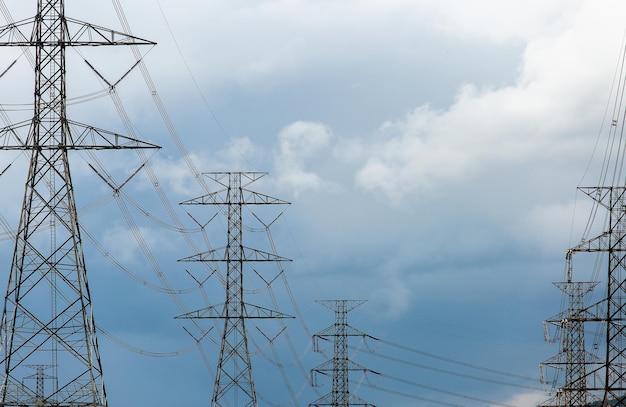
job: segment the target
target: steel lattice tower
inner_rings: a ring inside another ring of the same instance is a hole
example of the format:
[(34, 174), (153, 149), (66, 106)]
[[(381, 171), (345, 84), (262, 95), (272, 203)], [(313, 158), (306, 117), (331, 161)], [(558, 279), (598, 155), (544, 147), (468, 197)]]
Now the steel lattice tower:
[(332, 388), (331, 392), (312, 403), (308, 406), (328, 406), (337, 407), (360, 406), (375, 406), (364, 401), (349, 391), (349, 371), (374, 372), (349, 359), (348, 354), (348, 337), (374, 338), (349, 325), (347, 319), (348, 312), (363, 304), (364, 300), (327, 300), (318, 302), (335, 313), (335, 323), (313, 336), (315, 350), (319, 351), (318, 340), (333, 340), (333, 358), (311, 370), (313, 385), (316, 385), (315, 374), (332, 375)]
[[(30, 152), (30, 162), (1, 323), (1, 371), (0, 406), (106, 406), (107, 402), (97, 341), (68, 156), (70, 150), (94, 149), (149, 148), (157, 146), (68, 120), (66, 112), (66, 48), (76, 46), (131, 45), (154, 44), (145, 40), (66, 17), (63, 0), (38, 0), (36, 17), (0, 28), (0, 46), (35, 47), (35, 88), (34, 112), (32, 120), (1, 129), (2, 150), (25, 150)], [(28, 132), (25, 138), (18, 134), (24, 130)], [(52, 383), (46, 390), (44, 379)], [(51, 375), (43, 374), (48, 367)], [(32, 376), (32, 367), (38, 371)]]
[[(586, 310), (598, 309), (603, 311), (593, 312), (589, 315), (582, 315), (583, 322), (601, 322), (605, 328), (604, 357), (598, 360), (587, 361), (585, 365), (589, 368), (584, 372), (587, 383), (587, 390), (598, 394), (603, 406), (610, 405), (621, 405), (626, 404), (626, 241), (626, 186), (601, 186), (597, 187), (580, 187), (579, 189), (594, 200), (608, 211), (608, 230), (596, 237), (582, 242), (571, 250), (571, 253), (584, 252), (590, 253), (599, 252), (607, 253), (608, 257), (607, 267), (606, 298), (586, 308)], [(592, 376), (601, 378), (599, 386), (595, 381), (590, 380)]]
[[(544, 323), (556, 326), (560, 333), (561, 353), (543, 363), (542, 365), (566, 371), (563, 386), (558, 389), (556, 395), (541, 405), (543, 407), (558, 406), (585, 407), (594, 396), (588, 389), (587, 382), (587, 366), (599, 365), (599, 361), (597, 357), (586, 350), (585, 343), (585, 321), (597, 320), (597, 316), (584, 307), (584, 297), (593, 290), (598, 284), (597, 282), (572, 282), (572, 258), (573, 250), (568, 250), (566, 256), (567, 281), (554, 283), (567, 297), (568, 308)], [(546, 340), (550, 340), (550, 336), (546, 327)]]
[(288, 202), (249, 190), (245, 187), (267, 174), (256, 172), (217, 172), (204, 174), (223, 187), (221, 190), (181, 203), (185, 205), (217, 205), (226, 208), (226, 215), (228, 219), (227, 243), (225, 247), (199, 254), (179, 260), (186, 262), (226, 262), (226, 299), (223, 305), (213, 306), (188, 313), (179, 317), (196, 319), (203, 318), (217, 318), (224, 319), (224, 327), (211, 405), (215, 407), (222, 406), (232, 407), (245, 406), (257, 406), (257, 402), (247, 337), (246, 320), (262, 318), (290, 318), (289, 316), (273, 310), (246, 303), (244, 299), (244, 262), (275, 262), (290, 261), (289, 259), (270, 253), (244, 246), (243, 241), (243, 217), (242, 210), (245, 205), (265, 205), (288, 204)]

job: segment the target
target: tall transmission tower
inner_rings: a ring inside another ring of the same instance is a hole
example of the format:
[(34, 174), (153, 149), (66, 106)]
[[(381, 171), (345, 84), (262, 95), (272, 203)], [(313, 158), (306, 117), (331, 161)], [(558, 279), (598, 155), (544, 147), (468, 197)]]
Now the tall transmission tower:
[(375, 407), (349, 392), (349, 372), (354, 371), (377, 373), (349, 359), (348, 354), (348, 341), (349, 337), (375, 338), (349, 325), (347, 321), (348, 312), (363, 304), (364, 300), (326, 300), (317, 302), (335, 313), (335, 323), (313, 336), (314, 349), (319, 352), (319, 340), (333, 341), (333, 358), (311, 370), (312, 382), (315, 387), (317, 374), (332, 376), (332, 391), (309, 405), (310, 406), (329, 406), (336, 407), (359, 406)]
[(217, 205), (225, 210), (228, 221), (227, 242), (226, 246), (179, 260), (185, 262), (226, 262), (226, 286), (225, 303), (190, 312), (179, 317), (197, 319), (207, 318), (212, 319), (218, 318), (224, 320), (224, 325), (211, 405), (215, 407), (221, 406), (242, 407), (258, 406), (248, 345), (246, 321), (250, 319), (291, 318), (286, 315), (274, 310), (244, 302), (244, 264), (252, 262), (282, 262), (291, 260), (275, 254), (244, 246), (243, 241), (243, 207), (250, 205), (284, 205), (288, 202), (249, 190), (248, 186), (267, 174), (256, 172), (217, 172), (204, 174), (222, 186), (221, 190), (181, 203), (185, 205)]
[[(567, 406), (582, 406), (598, 399), (602, 406), (626, 404), (626, 257), (626, 186), (578, 187), (578, 189), (590, 197), (600, 206), (608, 211), (606, 231), (593, 238), (586, 239), (568, 251), (567, 259), (568, 269), (568, 281), (557, 285), (568, 295), (570, 304), (569, 309), (561, 315), (562, 319), (558, 322), (558, 315), (553, 322), (561, 324), (563, 353), (545, 364), (566, 367), (565, 384), (550, 405)], [(604, 253), (608, 256), (607, 263), (606, 297), (588, 306), (583, 306), (582, 297), (594, 287), (596, 283), (576, 283), (571, 280), (571, 258), (574, 253)], [(594, 353), (586, 352), (584, 339), (585, 323), (599, 323), (603, 331), (604, 342), (594, 343)]]
[(144, 148), (153, 148), (157, 146), (69, 120), (66, 113), (66, 48), (77, 46), (103, 46), (155, 44), (149, 41), (66, 17), (63, 0), (38, 0), (36, 17), (0, 27), (0, 46), (33, 47), (35, 55), (34, 113), (32, 119), (1, 129), (2, 150), (23, 150), (30, 153), (30, 162), (0, 328), (2, 379), (0, 391), (0, 406), (106, 406), (107, 402), (82, 245), (68, 155), (70, 150)]
[(605, 328), (604, 358), (589, 369), (585, 374), (589, 377), (593, 375), (601, 377), (602, 386), (591, 384), (587, 390), (598, 392), (603, 405), (621, 405), (626, 404), (626, 310), (626, 241), (626, 186), (600, 186), (598, 187), (579, 187), (581, 191), (593, 199), (608, 211), (608, 223), (607, 230), (596, 237), (582, 242), (571, 250), (572, 253), (578, 252), (595, 253), (602, 252), (608, 255), (607, 270), (606, 297), (588, 308), (602, 310), (584, 319), (588, 322), (600, 322)]
[(585, 321), (597, 320), (597, 316), (584, 307), (584, 297), (591, 292), (597, 286), (599, 282), (572, 282), (572, 250), (568, 250), (566, 256), (566, 271), (567, 277), (566, 281), (554, 283), (567, 297), (567, 309), (550, 319), (545, 321), (546, 341), (553, 341), (549, 332), (549, 326), (555, 326), (560, 337), (561, 353), (543, 363), (543, 366), (564, 370), (565, 374), (562, 386), (557, 389), (555, 396), (539, 406), (543, 407), (562, 406), (579, 407), (586, 406), (596, 396), (588, 390), (587, 366), (599, 365), (600, 360), (593, 354), (586, 350), (585, 339)]

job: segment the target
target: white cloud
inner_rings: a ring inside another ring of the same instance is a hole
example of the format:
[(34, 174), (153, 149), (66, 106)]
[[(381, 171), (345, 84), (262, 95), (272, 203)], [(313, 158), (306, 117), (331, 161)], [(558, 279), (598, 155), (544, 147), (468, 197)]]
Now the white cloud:
[(404, 276), (391, 275), (383, 278), (384, 283), (373, 289), (370, 299), (374, 302), (382, 305), (384, 309), (383, 313), (383, 317), (388, 318), (395, 318), (401, 316), (411, 308), (411, 300), (414, 296), (414, 292)]
[(229, 138), (229, 143), (225, 148), (218, 151), (214, 154), (209, 162), (205, 161), (204, 165), (210, 165), (211, 170), (238, 169), (249, 169), (251, 161), (255, 162), (264, 155), (264, 148), (256, 144), (248, 137)]
[[(373, 50), (409, 55), (406, 51), (420, 44), (418, 31), (423, 30), (429, 17), (419, 3), (402, 0), (378, 1), (345, 0), (327, 1), (295, 1), (275, 0), (259, 1), (242, 5), (232, 2), (218, 1), (206, 3), (193, 0), (184, 0), (174, 5), (161, 4), (183, 53), (188, 59), (192, 68), (211, 81), (209, 86), (237, 83), (249, 86), (267, 87), (278, 81), (288, 81), (305, 72), (315, 72), (328, 69), (336, 70), (339, 65), (350, 64), (366, 55), (372, 55)], [(203, 52), (194, 52), (195, 44), (182, 39), (196, 39), (198, 26), (203, 26)], [(219, 16), (206, 25), (206, 16)], [(171, 41), (162, 33), (158, 33), (164, 42)], [(196, 10), (191, 15), (187, 10)], [(231, 27), (246, 27), (235, 30)]]
[(140, 256), (140, 245), (137, 239), (137, 235), (153, 250), (158, 247), (159, 253), (164, 253), (171, 245), (167, 238), (158, 230), (152, 228), (138, 227), (135, 233), (129, 228), (120, 224), (114, 224), (103, 232), (102, 240), (103, 246), (115, 259), (124, 263), (134, 261)]
[(217, 171), (240, 171), (251, 170), (250, 161), (263, 155), (263, 147), (254, 144), (249, 138), (231, 138), (225, 148), (213, 152), (198, 150), (191, 152), (184, 158), (173, 158), (165, 156), (157, 156), (151, 159), (150, 163), (160, 181), (166, 184), (166, 189), (172, 191), (182, 199), (188, 199), (195, 196), (199, 193), (191, 166), (199, 173)]
[(503, 404), (512, 405), (519, 407), (535, 407), (542, 402), (546, 401), (547, 397), (545, 393), (541, 392), (529, 392), (515, 395), (509, 399), (503, 402)]
[(453, 105), (444, 110), (435, 110), (426, 105), (417, 108), (402, 119), (386, 123), (380, 129), (381, 137), (373, 142), (367, 139), (365, 162), (356, 176), (358, 186), (371, 190), (379, 190), (396, 201), (415, 191), (473, 173), (481, 174), (511, 163), (523, 163), (542, 158), (547, 162), (566, 156), (571, 160), (584, 160), (593, 146), (593, 132), (602, 116), (603, 104), (609, 89), (611, 73), (618, 50), (616, 42), (609, 42), (613, 47), (598, 47), (597, 43), (603, 38), (616, 38), (618, 31), (611, 27), (597, 31), (598, 9), (587, 5), (571, 21), (572, 26), (555, 33), (550, 30), (530, 41), (526, 47), (517, 84), (494, 89), (478, 89), (470, 84), (462, 86)]
[[(526, 244), (530, 244), (537, 250), (544, 253), (560, 253), (565, 254), (565, 250), (578, 244), (581, 235), (587, 223), (587, 214), (592, 213), (592, 200), (578, 193), (579, 199), (565, 203), (539, 204), (533, 206), (527, 214), (519, 218), (513, 225), (514, 229), (509, 232)], [(594, 230), (589, 237), (595, 237)]]
[(333, 137), (329, 128), (323, 124), (307, 122), (295, 122), (284, 128), (278, 135), (279, 148), (275, 158), (275, 169), (279, 183), (286, 188), (292, 189), (295, 194), (307, 190), (319, 190), (323, 185), (329, 184), (316, 173), (308, 169), (309, 165), (313, 159), (317, 159), (321, 156), (329, 153), (328, 148)]
[(527, 39), (548, 31), (557, 31), (571, 16), (571, 10), (580, 5), (581, 1), (559, 0), (531, 0), (522, 3), (514, 0), (483, 0), (470, 3), (462, 0), (445, 1), (428, 0), (419, 2), (438, 17), (435, 24), (451, 35), (485, 39), (496, 42), (511, 40)]

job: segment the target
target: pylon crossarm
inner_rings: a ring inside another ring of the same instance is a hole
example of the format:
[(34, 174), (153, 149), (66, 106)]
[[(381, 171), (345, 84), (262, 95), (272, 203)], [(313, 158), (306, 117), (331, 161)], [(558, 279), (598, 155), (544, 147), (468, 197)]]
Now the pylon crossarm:
[(224, 191), (217, 191), (205, 195), (180, 202), (180, 205), (199, 205), (220, 204), (227, 204), (219, 200), (218, 199)]
[(258, 319), (269, 318), (293, 318), (295, 317), (280, 312), (278, 311), (255, 305), (244, 303), (244, 314), (245, 318), (254, 318)]
[(315, 334), (314, 336), (319, 337), (323, 337), (346, 336), (359, 336), (364, 338), (368, 338), (378, 340), (378, 339), (355, 328), (349, 325), (345, 325), (344, 331), (340, 333), (337, 332), (337, 328), (334, 324), (330, 326)]
[[(88, 46), (93, 45), (156, 45), (156, 42), (151, 41), (118, 31), (99, 26), (93, 24), (70, 18), (66, 18), (70, 35), (69, 45), (75, 46), (86, 45)], [(75, 28), (74, 34), (71, 34), (73, 28)]]
[[(31, 25), (34, 23), (34, 18), (29, 18), (0, 27), (0, 46), (18, 46), (31, 45), (32, 41), (20, 30), (20, 27)], [(30, 33), (32, 30), (27, 31)]]
[(179, 259), (178, 262), (200, 262), (221, 261), (225, 261), (224, 256), (227, 247), (222, 247), (218, 248), (194, 255)]
[(223, 311), (224, 307), (224, 303), (213, 306), (211, 306), (197, 310), (192, 311), (175, 317), (177, 319), (219, 319), (224, 318), (224, 313)]
[[(271, 309), (250, 304), (244, 303), (243, 306), (243, 317), (252, 319), (279, 318), (293, 318), (295, 317)], [(176, 317), (176, 319), (221, 319), (226, 318), (224, 311), (224, 303), (204, 308), (186, 313)]]
[(600, 282), (574, 282), (568, 281), (566, 282), (553, 282), (553, 286), (554, 285), (566, 294), (567, 294), (572, 290), (572, 286), (574, 286), (576, 290), (576, 295), (583, 296), (593, 291), (597, 286)]
[[(345, 305), (345, 311), (343, 312), (348, 312), (367, 302), (367, 300), (341, 300), (341, 304)], [(338, 306), (337, 300), (316, 300), (316, 302), (332, 311), (336, 311)]]
[(626, 191), (626, 187), (622, 186), (596, 186), (594, 187), (578, 187), (577, 189), (584, 193), (606, 209), (611, 211), (611, 202), (617, 199), (623, 198), (623, 196)]
[(96, 149), (160, 149), (160, 146), (123, 135), (71, 120), (68, 120), (68, 123), (75, 132), (75, 134), (70, 133), (71, 137), (71, 142), (66, 148), (75, 150)]
[(5, 376), (1, 391), (7, 396), (5, 400), (5, 404), (16, 403), (21, 398), (15, 397), (11, 397), (20, 394), (24, 394), (25, 396), (35, 398), (36, 394), (33, 390), (26, 386), (22, 383), (17, 381), (11, 377)]
[(581, 242), (576, 246), (570, 250), (573, 252), (599, 252), (608, 250), (610, 236), (610, 232), (605, 232), (600, 235), (588, 240), (585, 240)]
[(22, 139), (19, 135), (19, 130), (26, 127), (30, 126), (33, 120), (24, 121), (0, 128), (0, 150), (25, 150), (27, 145), (27, 141)]
[[(80, 123), (75, 121), (67, 120), (67, 125), (71, 126), (73, 132), (69, 132), (69, 142), (67, 145), (55, 144), (46, 144), (35, 146), (28, 140), (22, 140), (19, 135), (17, 130), (31, 125), (33, 120), (28, 120), (9, 126), (0, 129), (0, 142), (1, 140), (0, 150), (55, 150), (59, 149), (72, 150), (92, 150), (115, 149), (160, 149), (160, 146), (113, 132)], [(16, 142), (13, 144), (9, 143), (12, 138)]]
[[(314, 402), (308, 405), (311, 407), (316, 406), (329, 406), (333, 407), (337, 406), (336, 400), (333, 400), (333, 393), (322, 396)], [(349, 394), (349, 406), (357, 406), (373, 407), (375, 406), (361, 399), (357, 396), (353, 394)]]
[(217, 171), (213, 172), (206, 172), (201, 174), (215, 182), (227, 188), (228, 188), (230, 183), (230, 179), (232, 175), (237, 175), (241, 181), (241, 186), (244, 188), (254, 182), (268, 174), (267, 172), (242, 172)]
[(118, 31), (70, 18), (65, 19), (66, 24), (65, 28), (67, 40), (61, 43), (55, 39), (38, 41), (25, 35), (25, 31), (29, 33), (35, 31), (31, 28), (38, 22), (34, 16), (2, 27), (0, 27), (0, 46), (37, 46), (52, 47), (60, 45), (69, 46), (137, 45), (156, 45), (155, 42), (144, 39)]
[(248, 204), (282, 204), (289, 205), (290, 202), (277, 198), (267, 195), (252, 191), (244, 190), (244, 192), (248, 192), (247, 197), (246, 195), (245, 202)]
[(290, 261), (292, 260), (278, 255), (260, 250), (247, 247), (242, 247), (243, 251), (243, 260), (253, 262), (261, 262), (266, 261), (270, 262), (279, 261)]
[[(331, 359), (317, 366), (316, 368), (312, 369), (312, 372), (316, 372), (322, 374), (326, 374), (326, 372), (332, 372), (337, 369), (335, 361)], [(347, 360), (346, 366), (344, 368), (349, 371), (357, 371), (370, 372), (376, 374), (380, 374), (365, 367), (351, 360)]]
[[(292, 260), (275, 254), (243, 246), (242, 248), (242, 260), (248, 262), (267, 262), (288, 261)], [(222, 247), (177, 260), (180, 262), (207, 262), (212, 261), (229, 262), (235, 259), (228, 259), (226, 255), (228, 247)]]
[(598, 317), (597, 313), (593, 313), (586, 309), (582, 310), (578, 311), (576, 315), (571, 315), (571, 310), (566, 310), (556, 315), (551, 318), (544, 321), (544, 322), (559, 326), (566, 321), (574, 322), (593, 321), (600, 321), (605, 320)]
[[(223, 189), (218, 191), (217, 191), (181, 202), (181, 205), (226, 205), (231, 204), (228, 197), (228, 189)], [(274, 204), (280, 204), (289, 205), (290, 202), (263, 194), (243, 189), (242, 192), (247, 193), (240, 203), (248, 205)]]

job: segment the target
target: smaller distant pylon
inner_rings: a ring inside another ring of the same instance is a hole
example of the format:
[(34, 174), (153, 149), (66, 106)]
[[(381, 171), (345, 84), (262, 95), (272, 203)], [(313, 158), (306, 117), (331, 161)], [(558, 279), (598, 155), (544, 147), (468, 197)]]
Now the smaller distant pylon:
[(568, 297), (567, 309), (544, 322), (545, 330), (545, 340), (551, 342), (556, 341), (550, 334), (549, 329), (550, 325), (556, 327), (560, 343), (560, 353), (541, 364), (541, 376), (544, 383), (543, 366), (566, 372), (562, 387), (558, 388), (554, 396), (538, 406), (541, 407), (584, 407), (600, 401), (587, 387), (587, 382), (601, 364), (601, 359), (586, 350), (585, 337), (585, 321), (598, 321), (600, 319), (584, 305), (584, 298), (597, 286), (599, 282), (580, 282), (572, 280), (572, 256), (575, 250), (569, 249), (566, 256), (566, 263), (567, 281), (553, 283)]
[(360, 406), (375, 407), (374, 405), (366, 402), (349, 391), (349, 371), (369, 372), (379, 374), (374, 371), (366, 368), (348, 358), (348, 337), (357, 337), (377, 339), (347, 324), (347, 313), (367, 301), (361, 300), (325, 300), (316, 302), (335, 312), (335, 323), (313, 336), (314, 351), (320, 352), (319, 340), (332, 341), (334, 351), (332, 359), (325, 362), (311, 370), (312, 385), (317, 386), (316, 379), (318, 375), (332, 376), (332, 391), (309, 405), (309, 407), (328, 406), (337, 407)]

